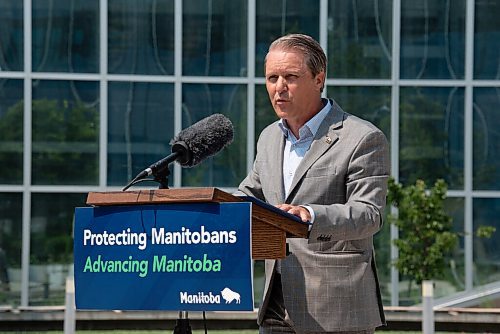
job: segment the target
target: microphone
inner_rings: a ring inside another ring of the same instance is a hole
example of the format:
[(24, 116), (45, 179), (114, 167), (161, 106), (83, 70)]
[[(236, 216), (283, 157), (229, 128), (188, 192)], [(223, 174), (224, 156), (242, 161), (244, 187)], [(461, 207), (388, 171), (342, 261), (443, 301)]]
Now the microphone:
[(177, 134), (169, 143), (172, 147), (172, 153), (166, 157), (156, 162), (141, 172), (131, 181), (124, 187), (123, 192), (133, 184), (151, 175), (156, 176), (165, 172), (171, 162), (177, 161), (183, 167), (194, 167), (206, 159), (216, 154), (228, 145), (232, 143), (234, 132), (233, 126), (230, 120), (225, 116), (221, 114), (214, 114), (197, 122)]
[(178, 159), (178, 163), (184, 167), (192, 167), (197, 165), (207, 158), (216, 154), (231, 143), (232, 144), (234, 132), (232, 123), (227, 117), (221, 114), (214, 114), (203, 119), (189, 127), (183, 130), (175, 137), (171, 141), (172, 151), (182, 151), (182, 158)]

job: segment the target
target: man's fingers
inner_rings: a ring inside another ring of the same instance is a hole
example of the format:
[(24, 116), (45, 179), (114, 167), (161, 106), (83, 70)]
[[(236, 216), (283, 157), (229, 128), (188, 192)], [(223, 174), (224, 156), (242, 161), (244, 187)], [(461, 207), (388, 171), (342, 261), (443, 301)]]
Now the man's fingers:
[(280, 209), (296, 216), (300, 217), (302, 221), (306, 222), (311, 220), (311, 217), (309, 212), (306, 208), (299, 206), (295, 206), (287, 204), (278, 204), (280, 205), (276, 205), (276, 207), (281, 208)]
[(309, 222), (311, 219), (310, 213), (307, 209), (303, 208), (303, 210), (301, 212), (300, 216), (303, 222)]

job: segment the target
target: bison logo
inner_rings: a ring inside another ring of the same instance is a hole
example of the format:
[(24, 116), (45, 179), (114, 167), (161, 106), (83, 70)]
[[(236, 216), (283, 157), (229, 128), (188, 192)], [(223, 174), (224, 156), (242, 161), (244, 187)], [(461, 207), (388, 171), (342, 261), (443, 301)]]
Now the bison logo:
[(223, 298), (226, 302), (226, 304), (229, 304), (233, 302), (233, 300), (236, 300), (236, 303), (239, 304), (240, 302), (240, 294), (237, 293), (226, 287), (221, 292), (221, 294)]

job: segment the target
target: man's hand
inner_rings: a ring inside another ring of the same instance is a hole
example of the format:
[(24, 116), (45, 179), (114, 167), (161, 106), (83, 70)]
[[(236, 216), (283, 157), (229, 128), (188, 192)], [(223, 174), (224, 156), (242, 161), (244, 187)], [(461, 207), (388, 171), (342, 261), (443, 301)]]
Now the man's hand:
[(307, 222), (311, 221), (311, 216), (308, 210), (305, 208), (301, 206), (296, 206), (288, 204), (278, 204), (280, 205), (276, 205), (276, 207), (281, 208), (280, 209), (296, 216), (300, 217), (303, 222)]

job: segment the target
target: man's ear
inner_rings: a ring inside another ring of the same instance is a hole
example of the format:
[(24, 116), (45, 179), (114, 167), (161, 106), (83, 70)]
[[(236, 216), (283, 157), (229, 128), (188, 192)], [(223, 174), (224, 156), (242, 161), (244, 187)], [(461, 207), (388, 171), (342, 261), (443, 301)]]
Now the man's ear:
[(319, 91), (322, 91), (325, 84), (325, 71), (318, 73), (315, 78), (315, 83)]

